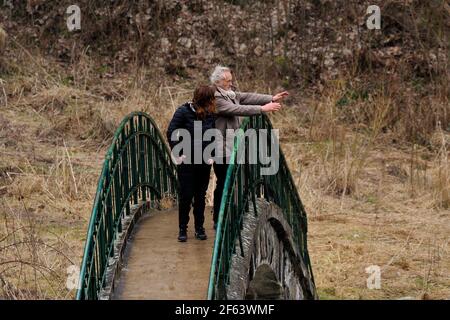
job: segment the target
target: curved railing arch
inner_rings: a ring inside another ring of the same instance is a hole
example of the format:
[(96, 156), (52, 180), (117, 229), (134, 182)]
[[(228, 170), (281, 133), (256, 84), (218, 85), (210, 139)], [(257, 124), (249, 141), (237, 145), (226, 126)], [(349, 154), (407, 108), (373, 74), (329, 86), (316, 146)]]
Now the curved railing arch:
[[(236, 135), (228, 169), (221, 203), (211, 267), (207, 299), (227, 299), (227, 286), (229, 282), (232, 257), (236, 252), (237, 242), (240, 248), (240, 254), (244, 255), (241, 233), (243, 222), (244, 214), (249, 211), (249, 205), (253, 205), (253, 211), (257, 213), (256, 198), (261, 197), (276, 204), (282, 209), (284, 218), (293, 231), (293, 243), (297, 248), (306, 267), (306, 272), (310, 278), (310, 285), (305, 290), (307, 298), (314, 300), (317, 296), (315, 290), (313, 275), (307, 247), (307, 217), (299, 196), (294, 182), (281, 149), (279, 149), (279, 169), (275, 175), (261, 175), (260, 170), (262, 166), (258, 158), (257, 164), (250, 164), (248, 141), (243, 134), (249, 129), (259, 130), (263, 129), (267, 130), (267, 145), (270, 153), (271, 146), (270, 141), (278, 138), (273, 136), (272, 126), (268, 117), (264, 114), (245, 118), (240, 127), (240, 132)], [(242, 147), (245, 143), (245, 154), (240, 153), (245, 157), (245, 161), (237, 161), (238, 154), (238, 146)], [(260, 144), (258, 142), (258, 156)]]
[[(109, 257), (113, 256), (115, 248), (114, 243), (118, 235), (122, 230), (122, 220), (131, 214), (131, 206), (142, 201), (154, 203), (166, 196), (176, 199), (178, 185), (176, 168), (171, 159), (170, 152), (160, 132), (151, 117), (141, 112), (134, 112), (124, 118), (114, 135), (112, 143), (106, 155), (99, 181), (89, 224), (80, 275), (80, 288), (77, 292), (76, 299), (97, 299), (106, 282)], [(256, 198), (261, 197), (276, 204), (282, 209), (284, 217), (293, 231), (293, 242), (301, 256), (311, 280), (312, 285), (307, 297), (312, 298), (316, 297), (310, 260), (307, 249), (307, 221), (305, 212), (283, 154), (280, 149), (279, 170), (275, 175), (262, 176), (260, 173), (261, 163), (248, 164), (249, 153), (245, 153), (246, 160), (243, 165), (236, 161), (238, 144), (247, 143), (241, 134), (235, 138), (235, 145), (227, 175), (221, 206), (211, 267), (207, 299), (225, 299), (227, 282), (229, 281), (231, 258), (236, 250), (236, 243), (239, 243), (242, 251), (241, 230), (244, 213), (248, 211), (248, 206), (253, 205), (256, 213)], [(269, 119), (264, 115), (244, 119), (240, 129), (268, 129), (268, 140), (272, 139), (271, 132), (272, 127)]]
[(115, 133), (110, 147), (107, 152), (99, 180), (88, 229), (83, 259), (80, 274), (80, 287), (77, 292), (77, 299), (97, 299), (100, 292), (105, 285), (109, 257), (114, 256), (114, 242), (121, 231), (123, 218), (131, 214), (131, 205), (136, 205), (141, 201), (153, 203), (165, 197), (176, 198), (178, 181), (175, 166), (171, 160), (170, 152), (163, 137), (152, 118), (143, 112), (133, 112), (124, 118)]

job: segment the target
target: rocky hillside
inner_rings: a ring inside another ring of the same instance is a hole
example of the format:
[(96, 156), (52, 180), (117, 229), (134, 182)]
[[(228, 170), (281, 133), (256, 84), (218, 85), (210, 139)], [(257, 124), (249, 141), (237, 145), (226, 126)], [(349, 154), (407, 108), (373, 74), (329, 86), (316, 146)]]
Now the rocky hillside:
[[(450, 8), (447, 1), (363, 1), (295, 0), (277, 1), (218, 0), (208, 1), (203, 0), (133, 1), (81, 0), (76, 2), (81, 10), (81, 31), (68, 33), (66, 21), (69, 16), (65, 11), (73, 1), (11, 0), (6, 2), (1, 12), (2, 24), (7, 31), (28, 44), (39, 46), (62, 61), (68, 62), (74, 59), (84, 50), (103, 56), (123, 66), (132, 61), (153, 65), (180, 76), (189, 76), (192, 69), (209, 70), (212, 64), (222, 62), (232, 65), (255, 67), (261, 62), (266, 63), (290, 85), (296, 85), (305, 81), (313, 82), (330, 78), (343, 71), (344, 66), (358, 67), (360, 72), (381, 68), (390, 73), (398, 68), (398, 64), (409, 65), (410, 77), (428, 77), (441, 74), (447, 69), (449, 44)], [(381, 30), (368, 30), (366, 23), (368, 5), (378, 4), (381, 10), (382, 24)]]

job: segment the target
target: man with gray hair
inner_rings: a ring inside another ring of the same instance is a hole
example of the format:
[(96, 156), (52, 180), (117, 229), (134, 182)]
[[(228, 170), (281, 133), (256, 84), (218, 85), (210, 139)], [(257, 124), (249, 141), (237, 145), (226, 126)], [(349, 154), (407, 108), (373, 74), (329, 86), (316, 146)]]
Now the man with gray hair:
[(240, 126), (240, 116), (251, 116), (280, 110), (281, 106), (279, 102), (288, 95), (287, 91), (282, 92), (275, 95), (260, 94), (254, 93), (237, 92), (232, 89), (232, 81), (233, 79), (231, 71), (228, 67), (217, 65), (210, 77), (210, 82), (218, 88), (215, 93), (216, 103), (216, 110), (217, 118), (214, 126), (222, 132), (223, 141), (218, 141), (219, 156), (222, 157), (221, 161), (213, 163), (214, 171), (217, 179), (214, 194), (214, 207), (213, 212), (214, 228), (216, 228), (222, 195), (229, 161), (233, 147), (234, 135), (227, 133), (227, 129), (237, 130)]

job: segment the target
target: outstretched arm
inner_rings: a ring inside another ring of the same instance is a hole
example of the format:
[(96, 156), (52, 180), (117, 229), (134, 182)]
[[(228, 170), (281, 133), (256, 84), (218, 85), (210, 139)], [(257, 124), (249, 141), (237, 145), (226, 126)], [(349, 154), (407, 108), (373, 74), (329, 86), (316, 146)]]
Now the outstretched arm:
[(216, 98), (216, 111), (218, 115), (224, 115), (245, 116), (249, 116), (256, 115), (261, 113), (261, 105), (239, 105), (225, 99), (221, 98)]
[(278, 111), (282, 106), (278, 103), (272, 103), (270, 102), (263, 105), (237, 105), (232, 102), (222, 98), (216, 98), (216, 111), (218, 115), (233, 116), (249, 116), (261, 114), (263, 112), (267, 112)]
[(283, 91), (273, 96), (269, 95), (252, 93), (246, 93), (242, 92), (238, 93), (240, 97), (240, 101), (242, 104), (257, 105), (261, 105), (266, 104), (270, 102), (279, 102), (289, 95), (288, 91)]
[(263, 105), (272, 102), (272, 95), (263, 94), (251, 93), (242, 92), (238, 92), (237, 95), (239, 98), (240, 103), (244, 105)]

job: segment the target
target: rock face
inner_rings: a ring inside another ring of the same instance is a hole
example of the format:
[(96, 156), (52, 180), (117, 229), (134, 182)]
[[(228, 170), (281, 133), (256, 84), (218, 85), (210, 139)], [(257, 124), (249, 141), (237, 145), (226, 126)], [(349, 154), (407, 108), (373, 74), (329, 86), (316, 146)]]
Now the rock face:
[[(78, 0), (78, 4), (82, 9), (82, 31), (77, 33), (68, 33), (65, 23), (61, 23), (65, 16), (65, 9), (57, 2), (29, 0), (26, 7), (17, 5), (10, 10), (3, 10), (0, 5), (0, 19), (5, 30), (27, 30), (19, 33), (24, 43), (34, 42), (59, 58), (71, 61), (75, 44), (81, 48), (89, 47), (94, 52), (124, 62), (120, 65), (126, 70), (126, 63), (135, 59), (158, 68), (163, 72), (187, 76), (195, 70), (205, 73), (219, 63), (242, 69), (246, 68), (257, 78), (270, 68), (269, 78), (274, 74), (282, 78), (287, 86), (301, 82), (314, 83), (337, 77), (341, 71), (357, 67), (361, 74), (376, 67), (386, 73), (388, 69), (395, 70), (398, 64), (415, 65), (412, 71), (421, 75), (447, 71), (445, 64), (448, 42), (438, 38), (428, 37), (416, 41), (419, 34), (447, 34), (450, 26), (442, 5), (433, 5), (429, 2), (417, 0), (406, 1), (384, 0), (381, 10), (382, 18), (382, 30), (369, 30), (366, 25), (368, 3), (364, 1), (296, 0), (291, 1), (203, 0), (132, 1), (117, 3), (105, 0), (94, 1)], [(429, 47), (429, 55), (422, 54), (423, 47)], [(34, 22), (30, 25), (30, 14)], [(167, 68), (168, 60), (173, 64)], [(415, 12), (413, 18), (408, 12)]]

